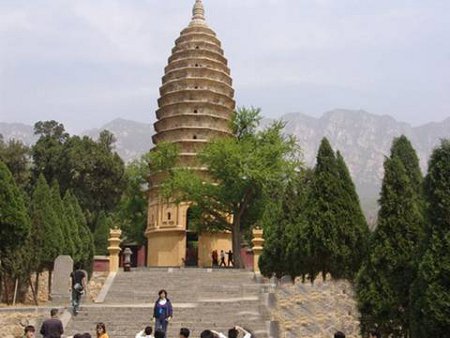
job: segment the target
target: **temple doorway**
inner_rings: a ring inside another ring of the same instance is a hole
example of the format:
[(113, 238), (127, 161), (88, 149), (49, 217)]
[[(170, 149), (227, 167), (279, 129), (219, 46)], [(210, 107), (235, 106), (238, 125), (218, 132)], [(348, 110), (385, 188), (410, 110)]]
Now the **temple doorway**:
[(186, 218), (186, 249), (185, 266), (190, 266), (194, 267), (198, 266), (198, 233), (193, 229), (192, 222), (192, 213), (191, 208), (188, 208)]

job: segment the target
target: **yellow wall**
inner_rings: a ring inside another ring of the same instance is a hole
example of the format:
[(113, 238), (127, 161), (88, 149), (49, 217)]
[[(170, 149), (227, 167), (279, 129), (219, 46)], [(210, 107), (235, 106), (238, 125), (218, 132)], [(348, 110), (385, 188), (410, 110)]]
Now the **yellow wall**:
[(172, 230), (170, 231), (154, 231), (147, 234), (148, 238), (148, 255), (147, 266), (182, 266), (182, 259), (185, 258), (186, 244), (185, 230)]
[(217, 250), (220, 259), (220, 251), (223, 250), (227, 252), (232, 249), (232, 242), (231, 233), (202, 233), (199, 237), (198, 245), (199, 251), (198, 255), (199, 257), (199, 267), (208, 267), (212, 266), (212, 259), (211, 255), (213, 250)]

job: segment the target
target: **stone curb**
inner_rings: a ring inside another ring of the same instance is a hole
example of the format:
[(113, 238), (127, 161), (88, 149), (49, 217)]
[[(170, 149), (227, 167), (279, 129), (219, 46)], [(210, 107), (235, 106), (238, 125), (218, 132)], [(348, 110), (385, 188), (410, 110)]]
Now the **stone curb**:
[(103, 303), (115, 278), (117, 274), (117, 272), (110, 272), (100, 292), (94, 301), (94, 303)]

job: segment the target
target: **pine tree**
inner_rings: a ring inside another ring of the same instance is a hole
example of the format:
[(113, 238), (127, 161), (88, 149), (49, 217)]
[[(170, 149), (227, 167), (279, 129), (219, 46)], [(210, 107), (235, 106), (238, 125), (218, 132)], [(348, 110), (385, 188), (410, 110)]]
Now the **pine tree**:
[(73, 258), (74, 256), (74, 245), (71, 236), (71, 232), (69, 228), (70, 224), (69, 223), (68, 217), (64, 209), (64, 205), (60, 194), (60, 190), (58, 182), (54, 180), (51, 187), (51, 192), (53, 208), (55, 211), (63, 236), (63, 241), (62, 254), (69, 255)]
[(112, 227), (112, 220), (110, 216), (106, 215), (106, 212), (101, 212), (96, 225), (96, 229), (94, 235), (94, 239), (95, 253), (98, 255), (107, 255), (108, 251), (107, 249), (108, 245), (109, 231)]
[(413, 338), (438, 337), (447, 337), (449, 333), (450, 321), (450, 206), (450, 140), (445, 140), (432, 152), (427, 176), (425, 180), (425, 193), (427, 205), (426, 250), (419, 264), (418, 277), (412, 289), (411, 301), (412, 305), (411, 333)]
[(415, 277), (416, 262), (415, 258), (419, 248), (419, 244), (423, 236), (423, 223), (421, 209), (414, 185), (410, 181), (407, 171), (400, 158), (394, 155), (386, 159), (384, 165), (385, 171), (379, 203), (378, 225), (371, 239), (370, 255), (358, 274), (357, 285), (358, 304), (361, 315), (361, 328), (364, 335), (370, 327), (378, 326), (383, 335), (393, 335), (397, 337), (409, 337), (409, 288)]
[(43, 175), (40, 175), (33, 193), (30, 211), (32, 226), (32, 236), (34, 240), (36, 252), (40, 262), (40, 270), (45, 267), (50, 268), (56, 258), (62, 251), (63, 235), (59, 225), (57, 216), (51, 202), (51, 198), (50, 189)]

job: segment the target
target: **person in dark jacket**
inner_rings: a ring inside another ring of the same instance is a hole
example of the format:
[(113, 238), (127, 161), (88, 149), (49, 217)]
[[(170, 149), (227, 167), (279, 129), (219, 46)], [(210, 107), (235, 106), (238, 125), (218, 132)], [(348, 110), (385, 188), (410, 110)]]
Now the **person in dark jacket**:
[[(173, 315), (173, 311), (171, 302), (167, 297), (167, 290), (160, 290), (158, 294), (159, 296), (158, 300), (155, 302), (154, 309), (153, 317), (155, 321), (155, 331), (163, 331), (166, 338), (167, 338), (167, 331), (168, 323), (171, 319)], [(156, 333), (155, 336), (156, 338)]]
[(51, 318), (44, 321), (41, 327), (40, 332), (43, 336), (43, 338), (60, 338), (64, 331), (62, 323), (57, 317), (58, 311), (58, 309), (52, 309), (50, 312)]

